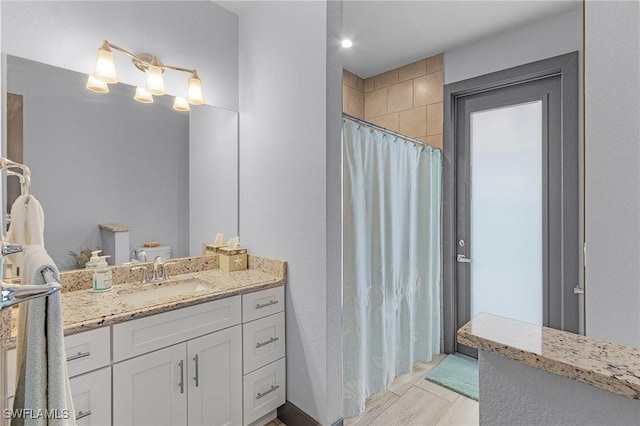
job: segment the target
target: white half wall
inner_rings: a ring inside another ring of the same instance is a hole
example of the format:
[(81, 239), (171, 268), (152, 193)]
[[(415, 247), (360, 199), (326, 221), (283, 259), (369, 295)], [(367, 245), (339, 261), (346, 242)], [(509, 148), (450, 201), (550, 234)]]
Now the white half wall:
[(587, 252), (586, 279), (586, 333), (591, 336), (640, 348), (640, 115), (640, 4), (636, 1), (586, 1), (586, 83), (586, 230)]
[[(88, 74), (93, 72), (97, 50), (105, 39), (134, 53), (150, 53), (156, 55), (163, 63), (197, 69), (201, 78), (206, 103), (234, 110), (238, 110), (238, 17), (210, 1), (3, 1), (1, 7), (2, 53), (9, 54)], [(144, 85), (144, 74), (137, 70), (125, 55), (114, 53), (119, 80), (132, 85)], [(166, 71), (164, 77), (167, 93), (175, 95), (186, 93), (189, 75), (182, 72)]]
[[(322, 424), (332, 422), (327, 409), (327, 392), (338, 392), (340, 389), (328, 389), (328, 370), (341, 368), (327, 364), (327, 316), (340, 313), (327, 311), (327, 177), (327, 1), (304, 2), (253, 2), (244, 6), (240, 14), (240, 232), (243, 243), (251, 252), (288, 261), (288, 281), (286, 286), (287, 340), (287, 399)], [(339, 175), (340, 163), (333, 165)]]

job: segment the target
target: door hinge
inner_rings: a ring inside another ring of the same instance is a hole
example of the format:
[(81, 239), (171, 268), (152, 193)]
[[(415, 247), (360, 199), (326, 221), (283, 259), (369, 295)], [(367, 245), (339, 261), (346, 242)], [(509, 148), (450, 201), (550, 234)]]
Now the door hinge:
[(585, 293), (584, 288), (580, 287), (579, 283), (573, 290), (574, 294), (578, 295), (579, 294), (583, 294)]

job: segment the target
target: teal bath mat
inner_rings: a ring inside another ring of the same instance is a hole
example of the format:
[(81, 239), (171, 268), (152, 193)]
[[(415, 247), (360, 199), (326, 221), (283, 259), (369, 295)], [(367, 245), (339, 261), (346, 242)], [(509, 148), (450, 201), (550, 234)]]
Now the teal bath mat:
[(455, 355), (449, 355), (427, 374), (426, 379), (477, 401), (478, 399), (478, 365), (477, 360)]

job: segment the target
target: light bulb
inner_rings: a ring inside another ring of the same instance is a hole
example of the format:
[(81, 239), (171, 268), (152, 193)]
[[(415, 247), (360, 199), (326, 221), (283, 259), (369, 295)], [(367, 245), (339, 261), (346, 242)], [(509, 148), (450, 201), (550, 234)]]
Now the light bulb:
[(93, 75), (93, 77), (103, 82), (112, 84), (118, 82), (115, 68), (113, 52), (110, 49), (107, 41), (104, 41), (103, 45), (98, 49), (96, 65)]
[(189, 79), (188, 94), (186, 99), (190, 104), (195, 105), (200, 105), (204, 104), (204, 102), (201, 85), (201, 81), (198, 76), (194, 70), (193, 76)]
[(162, 70), (159, 66), (153, 65), (149, 65), (148, 69), (146, 85), (146, 91), (154, 95), (158, 95), (160, 96), (166, 93), (162, 77)]
[(87, 89), (97, 93), (108, 93), (109, 89), (108, 84), (104, 82), (99, 80), (92, 75), (89, 75), (86, 85)]
[(353, 44), (351, 40), (347, 39), (343, 39), (341, 43), (342, 47), (344, 48), (348, 48), (352, 47)]
[(175, 97), (174, 103), (173, 104), (173, 108), (174, 110), (183, 112), (190, 111), (190, 107), (189, 104), (185, 98), (179, 97)]
[(142, 103), (153, 103), (153, 98), (152, 94), (148, 92), (148, 91), (141, 87), (137, 87), (136, 90), (134, 97), (135, 100)]

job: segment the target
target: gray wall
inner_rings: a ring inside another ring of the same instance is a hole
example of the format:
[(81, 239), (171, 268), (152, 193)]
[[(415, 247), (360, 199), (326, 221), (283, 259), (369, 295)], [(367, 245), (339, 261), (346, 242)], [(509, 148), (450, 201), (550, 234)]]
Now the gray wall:
[(588, 335), (640, 348), (640, 147), (640, 46), (640, 4), (636, 1), (612, 1), (608, 2), (586, 1), (586, 166), (587, 170), (586, 217), (587, 263), (586, 274), (586, 330)]
[(640, 402), (599, 389), (595, 387), (528, 366), (521, 363), (486, 352), (479, 351), (480, 407), (480, 424), (487, 425), (633, 425), (640, 424)]
[[(335, 380), (341, 366), (334, 363), (341, 357), (326, 354), (340, 343), (326, 340), (335, 334), (327, 330), (327, 319), (341, 316), (338, 307), (327, 306), (328, 294), (336, 295), (339, 290), (337, 283), (327, 284), (327, 236), (337, 234), (328, 230), (340, 225), (328, 208), (328, 191), (336, 191), (334, 178), (328, 185), (328, 175), (340, 176), (340, 163), (335, 161), (335, 152), (327, 153), (327, 80), (339, 82), (336, 78), (327, 75), (327, 5), (325, 1), (307, 2), (255, 2), (240, 14), (240, 224), (242, 240), (254, 252), (288, 261), (288, 282), (286, 288), (287, 336), (287, 399), (323, 424), (331, 423), (337, 416), (334, 400), (327, 402), (329, 392), (339, 392), (341, 380)], [(331, 66), (330, 72), (335, 74), (337, 66)], [(333, 91), (328, 98), (335, 103)]]
[(24, 161), (32, 170), (32, 192), (41, 203), (45, 212), (45, 240), (48, 252), (59, 266), (72, 265), (72, 258), (67, 254), (69, 250), (78, 252), (83, 248), (100, 247), (99, 223), (113, 222), (133, 226), (130, 236), (132, 248), (141, 245), (144, 241), (155, 240), (172, 245), (175, 256), (186, 256), (188, 251), (188, 114), (175, 112), (171, 107), (171, 99), (164, 97), (149, 105), (137, 103), (131, 97), (134, 88), (121, 84), (113, 85), (109, 94), (97, 94), (84, 89), (87, 75), (13, 57), (8, 57), (7, 90), (24, 96)]

